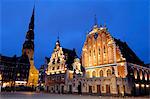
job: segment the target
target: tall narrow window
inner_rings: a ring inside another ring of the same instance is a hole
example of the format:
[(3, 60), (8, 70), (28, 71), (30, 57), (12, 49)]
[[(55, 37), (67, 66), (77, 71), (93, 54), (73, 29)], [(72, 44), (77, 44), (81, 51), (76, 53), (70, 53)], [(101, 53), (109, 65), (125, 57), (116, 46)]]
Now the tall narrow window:
[(110, 76), (112, 74), (110, 69), (108, 69), (107, 72), (107, 76)]
[(91, 49), (90, 51), (90, 57), (91, 55)]
[(101, 77), (103, 77), (103, 72), (104, 71), (100, 70), (99, 75)]
[(104, 45), (104, 53), (106, 53), (106, 49)]
[(92, 77), (95, 78), (96, 76), (96, 72), (94, 70), (92, 73)]
[(99, 49), (99, 56), (100, 54), (100, 47)]

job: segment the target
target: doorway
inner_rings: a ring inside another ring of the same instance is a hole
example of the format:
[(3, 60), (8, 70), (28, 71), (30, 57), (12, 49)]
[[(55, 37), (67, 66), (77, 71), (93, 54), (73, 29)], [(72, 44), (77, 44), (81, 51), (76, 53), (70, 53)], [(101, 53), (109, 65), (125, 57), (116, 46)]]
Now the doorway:
[(69, 93), (72, 93), (72, 85), (69, 85)]
[(110, 85), (106, 85), (106, 93), (109, 94), (110, 94)]
[(64, 86), (61, 86), (61, 92), (63, 95), (64, 91)]
[(78, 94), (82, 94), (82, 90), (81, 87), (82, 89), (81, 83), (79, 80), (78, 89)]
[(89, 86), (89, 93), (92, 94), (92, 86)]
[(99, 85), (97, 85), (97, 94), (100, 95), (101, 95), (101, 86)]

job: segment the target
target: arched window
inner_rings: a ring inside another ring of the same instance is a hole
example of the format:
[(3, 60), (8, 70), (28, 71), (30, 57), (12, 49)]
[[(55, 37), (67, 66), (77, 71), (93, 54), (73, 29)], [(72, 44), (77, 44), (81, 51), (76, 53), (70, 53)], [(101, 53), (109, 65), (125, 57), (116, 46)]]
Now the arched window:
[(94, 70), (92, 73), (92, 77), (95, 78), (96, 76), (96, 72)]
[(112, 74), (110, 69), (108, 69), (107, 72), (107, 76), (110, 76)]
[(99, 75), (101, 77), (103, 77), (103, 72), (104, 71), (100, 70)]
[(141, 69), (139, 73), (140, 75), (140, 80), (142, 80), (143, 76), (142, 70)]
[(145, 80), (149, 79), (148, 78), (148, 75), (146, 71), (145, 73), (144, 77), (145, 75)]
[(137, 71), (138, 70), (134, 69), (134, 78), (137, 79)]

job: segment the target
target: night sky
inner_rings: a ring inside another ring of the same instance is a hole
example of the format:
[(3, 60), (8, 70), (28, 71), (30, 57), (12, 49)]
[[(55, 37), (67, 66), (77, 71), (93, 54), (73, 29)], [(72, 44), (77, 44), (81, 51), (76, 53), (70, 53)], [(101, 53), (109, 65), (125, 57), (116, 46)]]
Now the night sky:
[(28, 27), (34, 4), (35, 2), (35, 52), (34, 57), (35, 61), (35, 65), (37, 68), (42, 64), (44, 64), (44, 56), (50, 57), (56, 42), (58, 34), (60, 39), (61, 45), (65, 48), (71, 49), (76, 48), (78, 56), (80, 56), (82, 47), (84, 42), (86, 38), (86, 33), (91, 30), (94, 23), (94, 16), (96, 13), (98, 24), (107, 25), (109, 31), (113, 37), (118, 38), (122, 40), (127, 42), (129, 46), (137, 55), (142, 60), (146, 63), (150, 63), (150, 56), (149, 58), (150, 52), (149, 45), (150, 41), (149, 39), (150, 35), (149, 24), (150, 23), (148, 10), (149, 6), (148, 4), (148, 0), (1, 0), (0, 11), (0, 41), (0, 52), (2, 55), (11, 56), (15, 55), (20, 56), (22, 52), (22, 46), (25, 40), (25, 36), (27, 31), (28, 31)]

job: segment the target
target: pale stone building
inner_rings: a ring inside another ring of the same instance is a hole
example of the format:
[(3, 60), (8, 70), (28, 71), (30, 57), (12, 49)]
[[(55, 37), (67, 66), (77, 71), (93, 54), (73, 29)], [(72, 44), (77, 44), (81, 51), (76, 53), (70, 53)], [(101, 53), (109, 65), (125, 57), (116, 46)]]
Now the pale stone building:
[(77, 56), (76, 51), (75, 53), (75, 49), (72, 50), (61, 47), (59, 40), (57, 40), (56, 43), (54, 50), (51, 56), (50, 60), (48, 64), (48, 69), (47, 67), (46, 74), (47, 74), (45, 80), (45, 90), (49, 92), (62, 93), (67, 93), (67, 81), (68, 79), (72, 79), (73, 78), (73, 74), (75, 73), (80, 74), (82, 74), (80, 70), (80, 65), (81, 67), (80, 61)]
[[(57, 59), (53, 58), (58, 56), (55, 53), (61, 52), (59, 53), (63, 53), (63, 49), (57, 45), (60, 43), (56, 43), (56, 46), (53, 53), (51, 58), (50, 61), (47, 73), (49, 75), (55, 75), (64, 73), (65, 75), (63, 79), (64, 79), (63, 86), (65, 86), (65, 93), (76, 93), (103, 95), (144, 95), (149, 94), (149, 86), (150, 72), (150, 68), (143, 63), (129, 47), (126, 42), (122, 42), (122, 41), (111, 36), (106, 26), (100, 26), (99, 28), (97, 24), (95, 24), (90, 32), (86, 35), (86, 39), (83, 46), (82, 50), (81, 59), (81, 65), (79, 60), (74, 61), (74, 64), (73, 61), (71, 65), (72, 67), (72, 71), (66, 68), (68, 66), (64, 65), (59, 65), (57, 64), (53, 65), (53, 61), (54, 62), (59, 59)], [(66, 54), (59, 54), (63, 57), (59, 60), (63, 61), (61, 63), (65, 64), (64, 55)], [(57, 90), (57, 85), (54, 81), (53, 85)], [(84, 67), (85, 71), (80, 73), (78, 72), (83, 71), (81, 67), (83, 66)], [(49, 83), (53, 81), (52, 77), (49, 81)], [(61, 50), (57, 51), (57, 46)], [(58, 69), (58, 66), (62, 68), (63, 69)], [(78, 63), (78, 66), (73, 65)], [(62, 84), (59, 83), (58, 85), (62, 85)], [(75, 73), (74, 71), (75, 68)]]
[(82, 49), (82, 64), (84, 67), (86, 72), (84, 77), (79, 77), (77, 76), (71, 80), (68, 80), (68, 92), (74, 92), (90, 94), (107, 95), (144, 95), (149, 93), (149, 88), (150, 70), (136, 55), (129, 47), (126, 43), (112, 37), (105, 26), (100, 26), (99, 28), (97, 24), (95, 24), (90, 32), (87, 34), (85, 42)]

